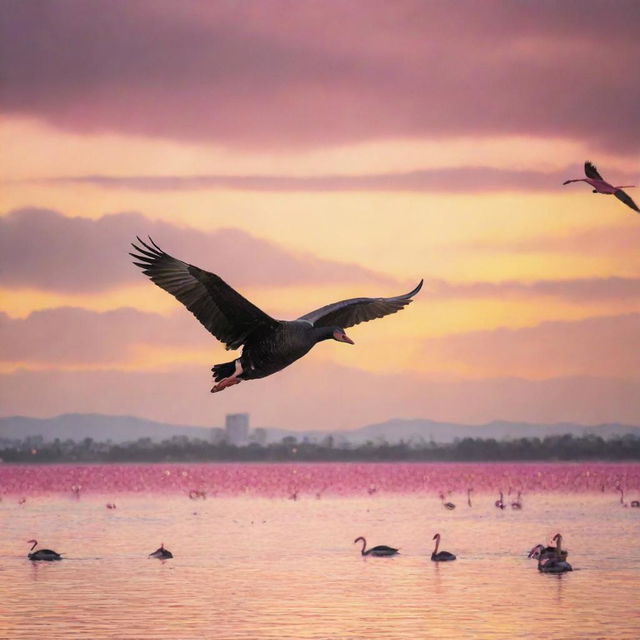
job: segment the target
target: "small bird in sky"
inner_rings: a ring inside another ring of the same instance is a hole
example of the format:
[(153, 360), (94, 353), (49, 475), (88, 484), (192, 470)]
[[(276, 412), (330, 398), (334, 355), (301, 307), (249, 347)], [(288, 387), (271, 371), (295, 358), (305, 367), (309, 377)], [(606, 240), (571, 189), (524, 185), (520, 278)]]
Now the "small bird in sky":
[(604, 180), (595, 166), (589, 161), (585, 161), (584, 168), (587, 178), (565, 180), (562, 185), (582, 181), (587, 183), (593, 187), (593, 193), (600, 193), (613, 195), (636, 212), (640, 213), (640, 209), (629, 195), (622, 189), (627, 188), (635, 187), (635, 185), (630, 185), (614, 186)]

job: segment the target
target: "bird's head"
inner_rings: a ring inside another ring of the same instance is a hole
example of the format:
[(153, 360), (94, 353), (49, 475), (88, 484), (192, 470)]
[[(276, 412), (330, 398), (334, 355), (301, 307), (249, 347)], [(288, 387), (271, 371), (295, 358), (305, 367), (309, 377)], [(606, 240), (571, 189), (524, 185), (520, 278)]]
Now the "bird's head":
[(440, 537), (441, 537), (439, 533), (437, 533), (433, 536), (432, 540), (440, 539)]
[(353, 345), (354, 343), (346, 334), (343, 328), (337, 327), (333, 329), (333, 339), (340, 342), (344, 342)]
[(365, 539), (364, 538), (360, 536), (361, 537), (357, 537), (354, 541), (354, 544), (360, 542), (358, 541), (363, 541), (364, 543)]
[(552, 539), (553, 541), (557, 541), (561, 539), (562, 537), (560, 533), (556, 533)]
[(37, 540), (33, 539), (31, 539), (27, 541), (27, 544), (37, 545)]

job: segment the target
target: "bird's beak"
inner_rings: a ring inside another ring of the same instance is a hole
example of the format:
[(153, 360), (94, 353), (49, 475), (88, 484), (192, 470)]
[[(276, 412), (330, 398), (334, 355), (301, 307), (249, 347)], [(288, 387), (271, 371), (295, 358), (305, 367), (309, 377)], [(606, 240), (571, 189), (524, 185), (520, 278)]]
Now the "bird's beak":
[(356, 344), (345, 334), (342, 334), (339, 340), (352, 345)]

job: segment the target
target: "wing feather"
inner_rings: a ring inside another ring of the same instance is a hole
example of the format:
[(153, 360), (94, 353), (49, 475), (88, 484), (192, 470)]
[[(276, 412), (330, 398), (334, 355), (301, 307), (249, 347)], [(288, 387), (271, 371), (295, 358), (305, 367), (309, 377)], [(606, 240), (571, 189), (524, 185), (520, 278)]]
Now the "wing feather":
[(597, 169), (594, 164), (587, 160), (584, 165), (584, 170), (587, 177), (593, 179), (603, 180), (602, 176), (599, 173)]
[(301, 316), (299, 320), (305, 321), (317, 327), (334, 326), (346, 328), (391, 314), (396, 313), (412, 302), (412, 297), (419, 292), (423, 284), (422, 279), (417, 287), (407, 294), (388, 298), (355, 298), (333, 303)]
[(619, 189), (612, 194), (617, 198), (635, 211), (640, 213), (640, 209), (629, 195), (624, 191)]
[(250, 334), (259, 326), (277, 326), (278, 321), (269, 316), (241, 295), (216, 275), (172, 257), (161, 249), (150, 237), (151, 246), (138, 238), (138, 244), (131, 243), (136, 253), (129, 253), (134, 259), (133, 264), (140, 268), (154, 283), (175, 297), (200, 321), (202, 325), (229, 349), (235, 349), (242, 345)]

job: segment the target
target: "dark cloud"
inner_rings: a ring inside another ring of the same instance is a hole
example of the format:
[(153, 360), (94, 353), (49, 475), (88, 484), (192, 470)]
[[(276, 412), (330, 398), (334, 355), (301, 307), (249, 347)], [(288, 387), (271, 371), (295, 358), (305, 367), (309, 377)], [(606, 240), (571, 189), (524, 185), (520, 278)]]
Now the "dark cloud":
[(8, 113), (32, 115), (73, 131), (110, 131), (250, 147), (284, 148), (325, 145), (392, 136), (524, 135), (569, 137), (623, 152), (637, 152), (640, 136), (637, 120), (640, 85), (631, 78), (640, 61), (637, 26), (640, 22), (640, 4), (634, 0), (537, 1), (535, 5), (497, 0), (446, 2), (417, 0), (328, 3), (275, 1), (211, 2), (156, 0), (114, 0), (104, 3), (69, 0), (56, 2), (8, 0), (0, 4), (0, 47), (1, 107)]
[[(474, 193), (501, 191), (558, 191), (562, 182), (583, 169), (575, 165), (559, 171), (549, 172), (501, 169), (479, 166), (469, 166), (420, 170), (398, 173), (351, 175), (297, 176), (247, 175), (117, 176), (98, 175), (76, 176), (33, 180), (50, 184), (88, 184), (104, 188), (159, 191), (167, 190), (232, 189), (247, 191), (410, 191)], [(630, 174), (619, 173), (617, 177), (621, 180), (633, 179)]]
[(57, 212), (43, 209), (20, 209), (0, 218), (0, 285), (7, 287), (31, 287), (60, 292), (95, 292), (143, 281), (144, 277), (132, 263), (130, 242), (138, 235), (142, 237), (149, 235), (167, 252), (188, 262), (217, 273), (233, 286), (276, 286), (352, 282), (358, 283), (397, 284), (393, 279), (353, 264), (324, 260), (305, 253), (290, 251), (268, 241), (257, 238), (237, 229), (224, 229), (208, 232), (149, 219), (138, 213), (121, 213), (106, 215), (96, 220), (77, 217), (66, 217)]

